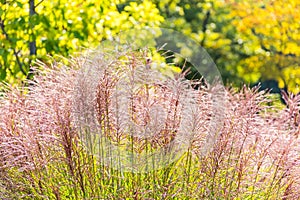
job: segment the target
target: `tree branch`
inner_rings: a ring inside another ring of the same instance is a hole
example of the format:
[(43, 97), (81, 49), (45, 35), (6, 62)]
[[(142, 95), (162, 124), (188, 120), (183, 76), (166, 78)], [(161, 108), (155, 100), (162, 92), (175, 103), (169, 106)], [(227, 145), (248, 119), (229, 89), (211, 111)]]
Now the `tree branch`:
[(209, 21), (210, 15), (210, 11), (209, 9), (206, 13), (204, 20), (202, 24), (202, 31), (204, 35), (204, 36), (200, 44), (203, 48), (204, 44), (206, 37), (206, 33), (205, 33), (207, 29), (208, 19)]
[[(36, 7), (35, 4), (34, 0), (29, 0), (29, 16), (30, 18), (34, 15), (36, 14), (35, 7)], [(36, 55), (36, 42), (34, 39), (33, 41), (29, 41), (30, 56), (31, 55)], [(34, 27), (34, 25), (32, 25), (31, 28), (32, 30)]]
[[(42, 0), (37, 4), (35, 6), (35, 0), (29, 0), (29, 19), (33, 17), (33, 16), (37, 14), (35, 8), (40, 5), (43, 1), (44, 0)], [(31, 37), (29, 41), (29, 45), (30, 55), (37, 55), (37, 52), (36, 41), (34, 37)], [(30, 79), (34, 73), (32, 67), (30, 65), (31, 61), (32, 61), (30, 57), (29, 67), (29, 71), (27, 75), (27, 79)], [(34, 29), (34, 25), (32, 23), (31, 25), (29, 20), (29, 27), (33, 30)], [(34, 36), (34, 33), (33, 32), (30, 34)]]
[(42, 0), (36, 4), (35, 7), (35, 8), (39, 6), (44, 0)]
[[(25, 76), (26, 74), (26, 73), (24, 69), (23, 70), (23, 65), (20, 60), (18, 53), (19, 53), (14, 47), (13, 49), (13, 53), (16, 59), (16, 61), (21, 71)], [(7, 32), (5, 30), (4, 20), (0, 17), (0, 26), (1, 30), (3, 33), (6, 39), (11, 43), (13, 43)]]

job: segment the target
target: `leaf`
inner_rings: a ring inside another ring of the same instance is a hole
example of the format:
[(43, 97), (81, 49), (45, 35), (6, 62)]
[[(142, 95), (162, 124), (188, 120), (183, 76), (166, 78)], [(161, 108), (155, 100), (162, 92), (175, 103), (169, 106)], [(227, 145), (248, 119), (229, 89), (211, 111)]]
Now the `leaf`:
[(3, 69), (1, 66), (0, 71), (0, 80), (4, 80), (6, 77), (6, 69)]
[(18, 1), (16, 1), (16, 2), (18, 6), (18, 7), (23, 8), (23, 3), (22, 3)]

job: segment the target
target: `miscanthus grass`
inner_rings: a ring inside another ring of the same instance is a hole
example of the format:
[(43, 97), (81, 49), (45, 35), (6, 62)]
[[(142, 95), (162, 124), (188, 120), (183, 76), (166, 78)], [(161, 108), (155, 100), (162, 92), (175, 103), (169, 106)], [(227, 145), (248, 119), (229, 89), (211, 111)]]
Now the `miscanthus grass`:
[[(160, 79), (156, 82), (146, 81), (150, 72), (145, 68), (146, 58), (140, 55), (124, 54), (122, 60), (114, 58), (108, 59), (104, 56), (98, 56), (91, 61), (86, 58), (72, 59), (69, 67), (58, 64), (51, 66), (43, 66), (43, 70), (37, 70), (34, 79), (29, 86), (18, 88), (3, 84), (4, 91), (0, 98), (0, 199), (7, 199), (300, 199), (300, 96), (283, 93), (286, 108), (280, 109), (271, 106), (266, 91), (259, 92), (257, 88), (250, 89), (245, 86), (237, 91), (226, 89), (223, 107), (224, 117), (215, 141), (209, 151), (203, 153), (212, 115), (212, 103), (209, 97), (214, 90), (208, 86), (193, 88), (194, 82), (184, 79), (184, 75), (178, 75), (168, 80)], [(153, 158), (146, 156), (143, 163), (127, 162), (128, 166), (124, 166), (124, 149), (134, 156), (141, 152), (151, 153), (168, 146), (181, 130), (180, 126), (191, 132), (187, 133), (188, 147), (170, 162), (164, 161), (162, 167), (156, 167)], [(99, 138), (93, 132), (93, 124), (87, 122), (88, 126), (82, 126), (83, 121), (78, 122), (78, 112), (87, 116), (95, 116), (96, 127), (103, 137)], [(92, 65), (98, 66), (93, 78), (82, 69)], [(189, 98), (192, 92), (194, 110), (182, 109), (188, 105), (184, 100)], [(105, 146), (107, 142), (122, 147), (118, 150)], [(127, 78), (123, 85), (117, 84), (125, 72)], [(141, 137), (127, 132), (145, 133), (148, 137)], [(134, 89), (136, 82), (140, 82), (140, 88)], [(135, 170), (140, 166), (144, 167), (142, 171)], [(128, 123), (129, 119), (134, 121), (134, 125)], [(124, 104), (128, 105), (124, 115)], [(124, 91), (129, 98), (123, 98)]]

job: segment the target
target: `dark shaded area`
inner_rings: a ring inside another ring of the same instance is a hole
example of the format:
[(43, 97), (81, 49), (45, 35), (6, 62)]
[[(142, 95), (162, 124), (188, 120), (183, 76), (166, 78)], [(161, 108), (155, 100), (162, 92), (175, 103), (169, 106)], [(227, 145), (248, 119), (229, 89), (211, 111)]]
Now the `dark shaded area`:
[(260, 81), (250, 86), (252, 87), (256, 86), (260, 86), (259, 91), (267, 90), (272, 94), (279, 94), (280, 96), (280, 101), (285, 104), (286, 104), (283, 98), (282, 92), (286, 92), (287, 94), (287, 88), (279, 88), (278, 81), (276, 80), (263, 80), (265, 81)]

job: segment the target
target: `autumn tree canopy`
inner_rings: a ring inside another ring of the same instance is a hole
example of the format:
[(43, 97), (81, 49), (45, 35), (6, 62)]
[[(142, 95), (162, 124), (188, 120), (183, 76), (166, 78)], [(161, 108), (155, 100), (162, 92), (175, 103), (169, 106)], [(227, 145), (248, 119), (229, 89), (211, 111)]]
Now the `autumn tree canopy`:
[(279, 81), (279, 87), (298, 92), (300, 91), (300, 90), (295, 87), (300, 84), (300, 25), (299, 20), (300, 22), (300, 2), (295, 0), (285, 1), (245, 1), (238, 3), (232, 3), (232, 10), (231, 14), (234, 18), (232, 25), (237, 28), (237, 35), (238, 41), (241, 45), (241, 52), (247, 55), (247, 58), (241, 60), (237, 66), (238, 73), (246, 80), (252, 82), (271, 79)]
[[(169, 28), (174, 29), (193, 39), (200, 45), (206, 49), (218, 67), (225, 83), (232, 83), (238, 86), (243, 82), (253, 84), (262, 81), (272, 80), (279, 83), (280, 87), (296, 93), (300, 91), (297, 87), (300, 83), (300, 47), (300, 2), (295, 0), (236, 1), (232, 0), (215, 1), (211, 0), (148, 0), (144, 1), (120, 0), (101, 1), (89, 0), (83, 2), (62, 0), (58, 1), (13, 0), (9, 1), (1, 0), (0, 13), (0, 79), (11, 83), (27, 78), (32, 60), (39, 59), (45, 62), (49, 59), (48, 55), (53, 56), (69, 56), (84, 49), (97, 47), (102, 40), (112, 38), (121, 31), (147, 26)], [(184, 55), (186, 48), (180, 44)]]

